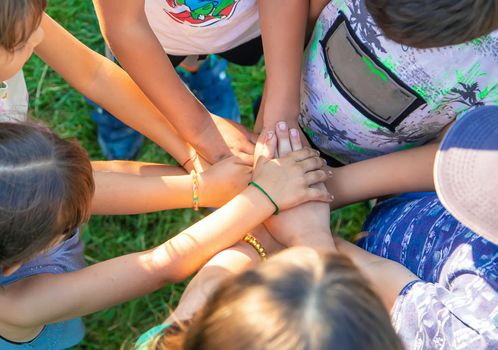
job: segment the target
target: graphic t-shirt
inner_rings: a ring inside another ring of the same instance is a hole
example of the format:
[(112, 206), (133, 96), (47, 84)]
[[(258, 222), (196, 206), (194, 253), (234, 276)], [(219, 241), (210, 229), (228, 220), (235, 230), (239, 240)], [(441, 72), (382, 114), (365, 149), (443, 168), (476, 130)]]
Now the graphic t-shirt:
[(436, 137), (443, 128), (464, 112), (478, 106), (498, 104), (498, 31), (464, 44), (431, 49), (417, 49), (398, 44), (384, 37), (365, 7), (364, 0), (332, 0), (323, 10), (317, 22), (313, 36), (306, 50), (301, 89), (301, 125), (313, 142), (325, 153), (346, 164), (422, 145)]
[(9, 121), (18, 122), (25, 121), (27, 117), (28, 107), (28, 93), (24, 78), (23, 72), (19, 71), (15, 76), (8, 80), (0, 83), (0, 122), (11, 122)]
[(402, 264), (421, 279), (407, 285), (397, 298), (392, 311), (392, 319), (394, 327), (404, 343), (407, 350), (437, 349), (442, 350), (463, 350), (498, 349), (498, 246), (476, 234), (456, 220), (442, 205), (435, 193), (413, 193), (385, 200), (375, 207), (366, 222), (364, 228), (370, 234), (358, 244), (366, 250), (374, 254)]
[(260, 35), (257, 0), (145, 0), (145, 9), (148, 21), (151, 27), (167, 54), (182, 56), (202, 54), (221, 53), (241, 45)]

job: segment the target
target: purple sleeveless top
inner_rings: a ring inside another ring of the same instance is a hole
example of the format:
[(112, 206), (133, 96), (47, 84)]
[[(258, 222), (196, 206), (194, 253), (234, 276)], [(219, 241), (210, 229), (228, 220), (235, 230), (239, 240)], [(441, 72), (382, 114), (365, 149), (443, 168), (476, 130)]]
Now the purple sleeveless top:
[[(24, 264), (12, 276), (3, 276), (0, 272), (0, 286), (4, 286), (35, 275), (44, 274), (60, 274), (80, 270), (86, 266), (83, 253), (84, 245), (80, 238), (79, 229), (73, 236), (51, 249), (47, 252), (36, 257)], [(79, 317), (71, 320), (48, 325), (45, 326), (38, 336), (29, 342), (21, 343), (17, 343), (6, 340), (0, 336), (0, 349), (5, 350), (16, 350), (33, 349), (54, 350), (67, 349), (72, 347), (79, 343), (84, 337), (85, 331), (83, 323)]]

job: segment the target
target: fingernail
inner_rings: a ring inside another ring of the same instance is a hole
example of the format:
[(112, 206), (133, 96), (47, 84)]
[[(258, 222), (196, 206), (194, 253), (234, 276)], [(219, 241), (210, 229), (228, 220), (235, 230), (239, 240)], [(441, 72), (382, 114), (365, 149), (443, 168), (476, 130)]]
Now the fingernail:
[(330, 201), (334, 201), (335, 199), (336, 198), (332, 195), (330, 195), (329, 199), (330, 197)]
[(267, 139), (270, 140), (272, 139), (274, 135), (273, 131), (268, 131), (267, 134)]
[(327, 171), (328, 176), (333, 176), (333, 172), (330, 170)]
[(296, 128), (295, 130), (294, 128), (290, 130), (290, 132), (291, 136), (296, 137), (298, 136), (298, 132)]
[(285, 131), (287, 127), (287, 124), (284, 122), (279, 122), (278, 125), (279, 129), (283, 131)]

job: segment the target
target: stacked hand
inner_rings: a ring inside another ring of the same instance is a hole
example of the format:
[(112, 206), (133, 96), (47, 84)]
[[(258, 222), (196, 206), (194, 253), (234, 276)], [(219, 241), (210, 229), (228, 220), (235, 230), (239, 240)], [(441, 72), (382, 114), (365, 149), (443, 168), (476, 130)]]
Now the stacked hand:
[[(200, 191), (200, 205), (217, 207), (221, 206), (245, 189), (251, 180), (263, 188), (282, 210), (292, 208), (311, 201), (310, 205), (297, 208), (291, 213), (283, 213), (269, 221), (267, 225), (278, 240), (285, 245), (296, 245), (299, 238), (315, 236), (312, 234), (303, 234), (311, 229), (322, 232), (328, 230), (328, 219), (319, 219), (315, 216), (328, 217), (328, 205), (333, 199), (323, 184), (331, 174), (323, 169), (327, 163), (319, 157), (319, 152), (311, 149), (302, 147), (299, 134), (296, 129), (289, 130), (284, 122), (275, 132), (271, 131), (261, 135), (256, 146), (254, 157), (243, 153), (225, 159), (217, 163), (199, 175)], [(278, 153), (281, 158), (273, 159)], [(306, 230), (298, 229), (304, 226)], [(310, 224), (303, 225), (302, 222)]]
[[(280, 130), (276, 133), (272, 131), (262, 134), (257, 143), (255, 156), (250, 156), (244, 153), (240, 153), (236, 156), (232, 156), (217, 163), (199, 175), (200, 191), (199, 196), (201, 206), (212, 206), (217, 207), (224, 204), (243, 190), (251, 180), (263, 188), (282, 210), (294, 207), (310, 201), (316, 201), (330, 203), (332, 198), (324, 186), (317, 185), (326, 181), (329, 175), (323, 168), (326, 164), (324, 160), (319, 157), (319, 152), (306, 148), (302, 148), (299, 135), (296, 130), (291, 131), (289, 140), (289, 130)], [(276, 154), (282, 155), (277, 159), (273, 159)], [(293, 146), (296, 152), (291, 152)], [(254, 162), (254, 170), (251, 168)], [(323, 205), (328, 208), (327, 204)]]
[(197, 150), (186, 163), (184, 167), (189, 173), (192, 169), (199, 173), (199, 204), (203, 207), (220, 207), (226, 203), (246, 188), (252, 177), (253, 163), (253, 157), (257, 136), (242, 125), (222, 118), (212, 114), (212, 123), (199, 137), (195, 146)]
[(309, 201), (319, 201), (328, 203), (333, 200), (325, 188), (317, 188), (311, 186), (324, 181), (327, 179), (327, 174), (323, 169), (325, 162), (319, 156), (318, 152), (307, 148), (298, 150), (278, 159), (272, 159), (276, 152), (279, 138), (271, 131), (261, 136), (264, 140), (255, 155), (256, 163), (253, 175), (253, 181), (265, 189), (277, 203), (281, 209), (287, 209)]
[(241, 154), (238, 156), (231, 156), (217, 163), (204, 172), (199, 174), (199, 204), (203, 207), (220, 207), (230, 200), (245, 189), (252, 178), (253, 166), (253, 157), (245, 154)]
[[(265, 222), (265, 225), (276, 240), (286, 246), (308, 246), (316, 248), (327, 249), (334, 247), (334, 244), (330, 230), (330, 213), (329, 204), (315, 201), (309, 202), (283, 212), (279, 216), (274, 216)], [(279, 155), (284, 157), (293, 151), (303, 149), (298, 131), (295, 129), (288, 130), (286, 123), (279, 123), (276, 130), (279, 142), (278, 147), (278, 151)], [(313, 188), (317, 191), (327, 191), (323, 182), (327, 178), (322, 176), (323, 180), (318, 182)], [(324, 172), (328, 177), (333, 174)]]
[(215, 115), (211, 115), (212, 121), (202, 134), (198, 136), (196, 142), (192, 144), (201, 156), (210, 163), (214, 164), (233, 155), (237, 156), (241, 154), (250, 155), (254, 154), (255, 143), (258, 136), (250, 131), (242, 125), (235, 122), (224, 119)]

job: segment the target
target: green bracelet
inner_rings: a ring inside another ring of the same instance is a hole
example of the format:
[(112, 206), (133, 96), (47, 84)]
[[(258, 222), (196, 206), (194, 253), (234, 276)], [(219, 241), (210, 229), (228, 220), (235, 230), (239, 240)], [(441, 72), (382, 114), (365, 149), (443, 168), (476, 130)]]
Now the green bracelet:
[(276, 202), (272, 199), (270, 195), (259, 185), (253, 181), (252, 181), (247, 185), (251, 185), (255, 187), (261, 191), (271, 202), (274, 205), (275, 209), (273, 215), (278, 215), (280, 211), (280, 209)]

